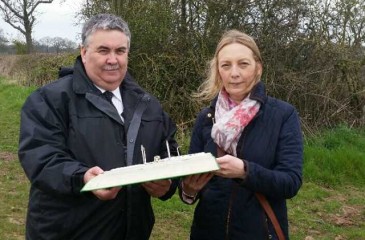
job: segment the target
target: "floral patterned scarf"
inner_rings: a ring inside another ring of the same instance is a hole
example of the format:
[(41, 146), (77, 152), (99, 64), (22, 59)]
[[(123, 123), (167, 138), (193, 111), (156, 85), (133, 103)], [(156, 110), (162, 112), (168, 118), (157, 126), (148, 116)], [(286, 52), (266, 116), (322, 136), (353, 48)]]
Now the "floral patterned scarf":
[(218, 97), (215, 110), (215, 122), (212, 128), (211, 135), (215, 143), (229, 154), (236, 156), (236, 150), (239, 139), (244, 129), (255, 116), (260, 108), (260, 103), (257, 101), (249, 98), (249, 95), (238, 104), (237, 104), (230, 99), (228, 94), (223, 88), (219, 93)]

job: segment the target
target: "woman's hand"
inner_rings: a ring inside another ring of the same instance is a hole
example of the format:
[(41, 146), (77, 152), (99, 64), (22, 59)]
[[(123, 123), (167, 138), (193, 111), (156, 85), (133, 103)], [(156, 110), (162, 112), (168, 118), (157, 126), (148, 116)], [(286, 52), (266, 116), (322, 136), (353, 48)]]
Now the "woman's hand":
[[(119, 187), (115, 187), (113, 188), (105, 189), (101, 189), (92, 191), (92, 192), (98, 199), (103, 200), (110, 200), (114, 199), (117, 195), (121, 188)], [(91, 180), (91, 179), (104, 172), (101, 168), (96, 166), (97, 167), (90, 168), (84, 175), (84, 183), (86, 183)]]
[(231, 155), (225, 155), (221, 157), (216, 159), (216, 160), (220, 167), (220, 169), (215, 172), (215, 175), (222, 177), (229, 178), (239, 178), (243, 179), (245, 177), (246, 173), (244, 170), (244, 161), (238, 158)]
[(142, 185), (149, 194), (153, 197), (161, 197), (167, 193), (170, 188), (172, 181), (169, 179), (165, 180), (160, 180), (143, 183)]
[(184, 193), (190, 196), (195, 196), (206, 184), (213, 176), (215, 174), (211, 172), (210, 173), (206, 173), (198, 174), (187, 176), (183, 179), (182, 184), (182, 189)]

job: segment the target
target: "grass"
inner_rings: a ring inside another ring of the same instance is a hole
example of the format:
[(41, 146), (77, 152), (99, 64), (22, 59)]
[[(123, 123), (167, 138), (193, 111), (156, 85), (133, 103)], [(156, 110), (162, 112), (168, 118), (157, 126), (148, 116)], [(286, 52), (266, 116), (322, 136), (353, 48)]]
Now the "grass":
[(1, 140), (0, 151), (16, 152), (17, 148), (19, 125), (19, 117), (20, 109), (25, 99), (34, 89), (34, 88), (21, 87), (13, 84), (5, 84), (5, 80), (0, 78), (0, 138)]
[[(310, 139), (306, 139), (305, 149), (304, 180), (303, 186), (296, 197), (288, 201), (288, 210), (291, 239), (296, 240), (310, 239), (331, 240), (354, 240), (365, 239), (365, 151), (365, 130), (351, 129), (345, 126), (340, 126), (334, 129), (325, 131)], [(19, 114), (20, 109), (25, 99), (34, 88), (26, 88), (6, 83), (4, 79), (0, 79), (0, 205), (0, 239), (13, 240), (24, 239), (25, 219), (28, 198), (29, 184), (17, 159), (16, 151), (18, 142)], [(184, 240), (188, 238), (194, 207), (182, 204), (176, 195), (171, 199), (164, 202), (157, 199), (152, 200), (156, 218), (156, 222), (151, 239), (156, 240)], [(189, 135), (180, 134), (178, 138), (179, 142), (183, 143), (182, 152), (186, 152)]]
[(355, 185), (360, 187), (364, 185), (365, 181), (365, 170), (361, 171), (360, 170), (365, 168), (365, 130), (356, 130), (350, 129), (345, 126), (339, 126), (338, 128), (327, 131), (308, 141), (305, 146), (305, 163), (304, 174), (307, 181), (315, 181), (325, 185), (338, 186), (336, 185), (350, 184)]
[(0, 239), (13, 240), (24, 239), (25, 214), (26, 214), (29, 187), (28, 182), (17, 160), (16, 155), (12, 154), (7, 154), (5, 157), (4, 154), (0, 154), (0, 203), (1, 201), (0, 210)]

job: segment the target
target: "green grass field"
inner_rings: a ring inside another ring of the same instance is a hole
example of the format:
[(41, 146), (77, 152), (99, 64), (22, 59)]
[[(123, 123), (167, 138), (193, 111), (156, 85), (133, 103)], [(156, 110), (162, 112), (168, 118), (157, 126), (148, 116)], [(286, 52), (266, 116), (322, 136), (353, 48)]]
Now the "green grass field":
[[(365, 240), (365, 130), (351, 129), (345, 126), (340, 126), (334, 129), (325, 131), (310, 139), (306, 139), (304, 166), (304, 183), (299, 193), (295, 198), (288, 201), (291, 240), (312, 240), (310, 239), (337, 240)], [(0, 213), (0, 240), (24, 239), (25, 219), (28, 197), (29, 184), (20, 165), (16, 154), (18, 141), (19, 121), (19, 111), (25, 99), (34, 88), (27, 88), (7, 83), (4, 79), (0, 79)], [(165, 202), (153, 199), (153, 205), (155, 210), (156, 222), (151, 239), (160, 240), (169, 239), (173, 240), (188, 239), (190, 226), (194, 207), (182, 204), (176, 195), (173, 198)], [(185, 149), (189, 138), (180, 134), (178, 138)]]

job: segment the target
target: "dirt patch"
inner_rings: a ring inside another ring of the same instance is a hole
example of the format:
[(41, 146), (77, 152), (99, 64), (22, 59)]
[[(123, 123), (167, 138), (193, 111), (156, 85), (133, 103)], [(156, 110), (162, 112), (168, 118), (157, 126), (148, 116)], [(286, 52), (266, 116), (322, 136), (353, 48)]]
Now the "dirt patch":
[(346, 205), (341, 208), (341, 213), (339, 214), (331, 214), (330, 216), (331, 222), (332, 222), (337, 225), (342, 226), (347, 226), (356, 225), (357, 223), (357, 221), (361, 214), (362, 210), (363, 209), (359, 206), (346, 206)]
[[(341, 203), (341, 206), (337, 213), (325, 214), (324, 215), (325, 218), (334, 225), (346, 227), (349, 226), (358, 226), (364, 213), (364, 211), (365, 207), (361, 205), (351, 205), (351, 207), (348, 203), (348, 198), (346, 194), (342, 194), (338, 193), (339, 194), (335, 194), (332, 196), (327, 198), (326, 201), (332, 201), (336, 202)], [(354, 188), (353, 190), (351, 186), (347, 188), (353, 193), (356, 193), (355, 189)]]
[(13, 153), (7, 152), (0, 152), (0, 160), (7, 161), (12, 161), (17, 159), (17, 155)]

